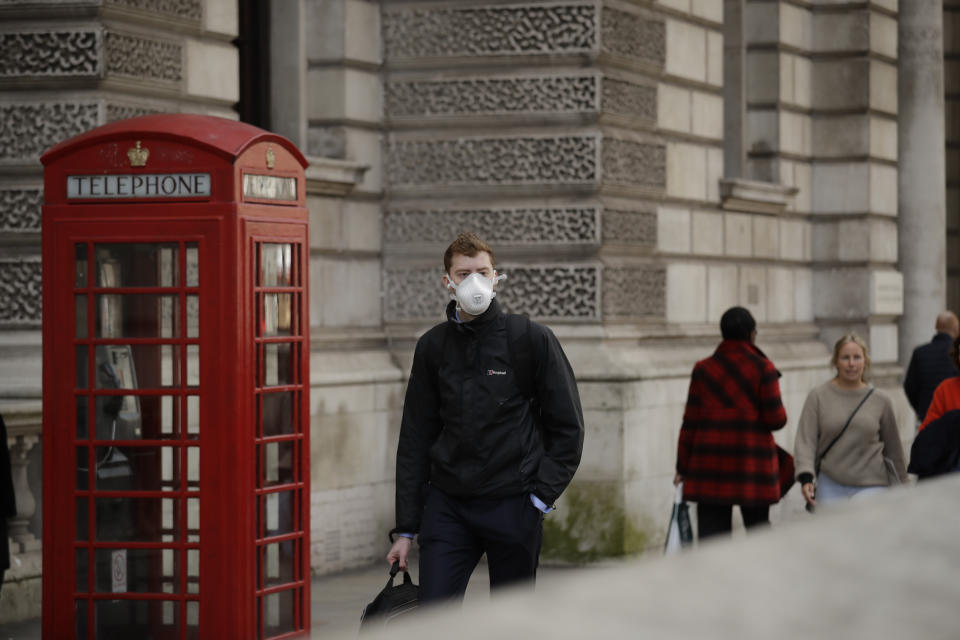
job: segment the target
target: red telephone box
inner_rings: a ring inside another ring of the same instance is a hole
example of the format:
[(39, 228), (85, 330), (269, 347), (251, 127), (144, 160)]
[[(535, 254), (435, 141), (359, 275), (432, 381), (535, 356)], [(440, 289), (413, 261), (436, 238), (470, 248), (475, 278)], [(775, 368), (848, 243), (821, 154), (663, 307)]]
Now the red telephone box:
[(181, 114), (149, 116), (108, 124), (55, 146), (45, 154), (45, 204), (43, 208), (43, 491), (44, 525), (43, 637), (88, 639), (287, 638), (310, 633), (309, 516), (309, 342), (307, 317), (308, 219), (304, 191), (305, 158), (288, 140), (247, 124), (214, 117)]

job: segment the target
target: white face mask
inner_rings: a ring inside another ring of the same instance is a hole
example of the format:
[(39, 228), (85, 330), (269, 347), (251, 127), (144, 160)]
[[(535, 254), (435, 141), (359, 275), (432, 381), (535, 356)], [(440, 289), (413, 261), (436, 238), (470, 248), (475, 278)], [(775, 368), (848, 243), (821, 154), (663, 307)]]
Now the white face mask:
[(486, 311), (496, 294), (493, 288), (495, 282), (505, 278), (505, 274), (491, 280), (479, 273), (472, 273), (458, 285), (448, 279), (448, 288), (452, 289), (451, 298), (456, 300), (460, 309), (473, 316), (477, 316)]

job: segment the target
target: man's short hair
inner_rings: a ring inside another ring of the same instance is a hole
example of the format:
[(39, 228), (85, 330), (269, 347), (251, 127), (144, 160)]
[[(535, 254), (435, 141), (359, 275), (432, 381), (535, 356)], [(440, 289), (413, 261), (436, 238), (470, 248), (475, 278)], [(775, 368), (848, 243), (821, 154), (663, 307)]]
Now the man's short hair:
[(756, 328), (756, 323), (751, 313), (746, 309), (742, 307), (732, 307), (722, 314), (720, 324), (721, 332), (723, 339), (740, 340), (749, 340), (751, 335)]
[(443, 259), (444, 261), (444, 271), (449, 272), (452, 262), (453, 255), (463, 255), (469, 257), (474, 257), (480, 252), (485, 252), (489, 254), (492, 266), (495, 266), (495, 262), (494, 253), (490, 246), (477, 235), (471, 232), (461, 232), (445, 251)]

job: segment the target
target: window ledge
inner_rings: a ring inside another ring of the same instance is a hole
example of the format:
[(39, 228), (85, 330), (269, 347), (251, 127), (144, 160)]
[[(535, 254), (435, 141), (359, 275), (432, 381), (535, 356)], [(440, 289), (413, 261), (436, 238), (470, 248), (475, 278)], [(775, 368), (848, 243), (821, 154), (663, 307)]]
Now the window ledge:
[(719, 183), (722, 208), (727, 210), (774, 215), (781, 213), (791, 204), (794, 197), (798, 192), (798, 188), (785, 186), (780, 184), (756, 181), (737, 178), (735, 179), (721, 179)]
[(307, 157), (310, 164), (305, 171), (307, 195), (336, 196), (345, 196), (362, 180), (365, 173), (370, 167), (362, 163), (322, 157)]

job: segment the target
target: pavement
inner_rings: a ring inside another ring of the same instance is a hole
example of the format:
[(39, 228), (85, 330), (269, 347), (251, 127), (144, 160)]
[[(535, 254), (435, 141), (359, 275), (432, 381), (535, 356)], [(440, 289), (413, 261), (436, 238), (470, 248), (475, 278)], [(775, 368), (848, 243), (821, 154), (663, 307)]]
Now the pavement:
[[(312, 581), (312, 613), (311, 638), (347, 637), (356, 634), (364, 606), (373, 599), (386, 583), (389, 568), (384, 561), (372, 565), (335, 574), (330, 574), (314, 577)], [(41, 621), (37, 619), (20, 623), (0, 624), (0, 640), (41, 640)], [(465, 599), (466, 604), (481, 603), (489, 600), (489, 580), (486, 565), (483, 561), (472, 576)], [(543, 585), (555, 582), (578, 569), (571, 567), (542, 566), (538, 573), (538, 584)], [(418, 583), (416, 567), (414, 561), (410, 576)]]

